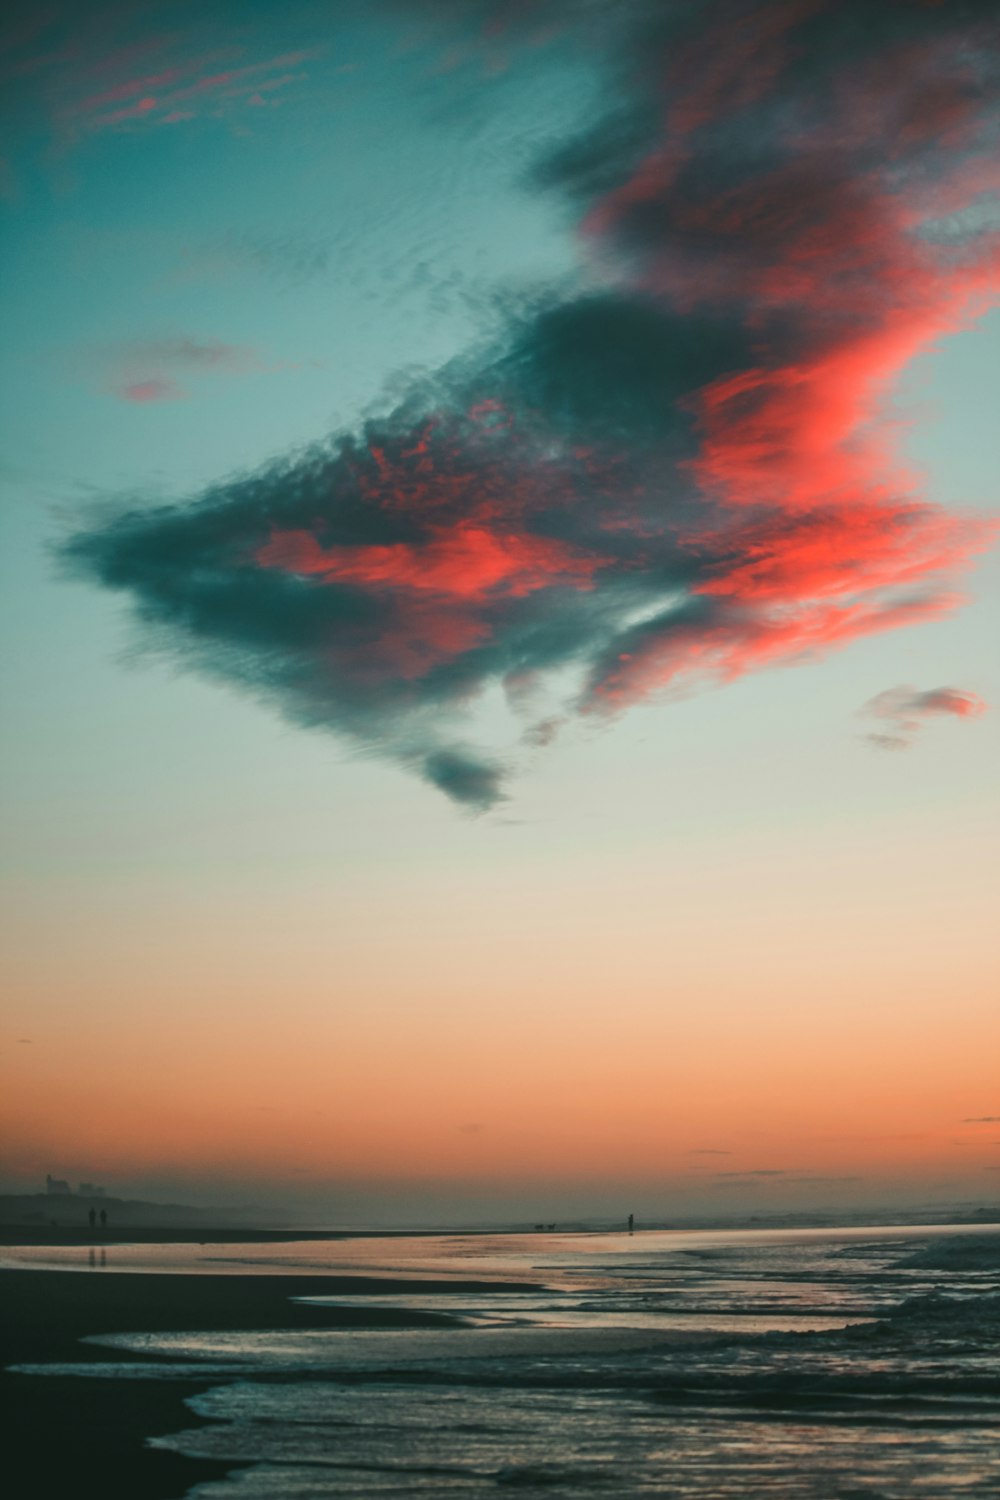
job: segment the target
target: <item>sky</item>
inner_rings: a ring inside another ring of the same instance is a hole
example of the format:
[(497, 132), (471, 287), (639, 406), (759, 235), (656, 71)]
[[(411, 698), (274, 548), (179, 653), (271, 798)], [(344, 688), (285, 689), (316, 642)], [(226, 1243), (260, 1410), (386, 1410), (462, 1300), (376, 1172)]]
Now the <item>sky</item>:
[(2, 1189), (34, 1192), (48, 1173), (158, 1200), (247, 1205), (324, 1224), (437, 1225), (585, 1218), (703, 1216), (996, 1203), (1000, 1192), (1000, 992), (995, 934), (1000, 685), (996, 382), (1000, 344), (1000, 17), (989, 0), (587, 0), (292, 0), (291, 4), (55, 3), (9, 10), (0, 37), (6, 152), (0, 165), (3, 878)]

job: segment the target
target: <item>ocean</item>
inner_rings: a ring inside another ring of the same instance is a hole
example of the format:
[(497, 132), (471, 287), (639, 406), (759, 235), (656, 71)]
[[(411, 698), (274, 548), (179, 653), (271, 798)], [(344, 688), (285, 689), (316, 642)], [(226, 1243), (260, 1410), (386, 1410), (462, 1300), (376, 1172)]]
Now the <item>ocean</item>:
[[(97, 1338), (108, 1358), (85, 1366), (33, 1366), (32, 1373), (162, 1380), (200, 1378), (207, 1388), (186, 1403), (201, 1423), (153, 1440), (156, 1446), (233, 1463), (234, 1473), (191, 1491), (200, 1500), (313, 1500), (318, 1497), (494, 1496), (508, 1488), (525, 1497), (658, 1496), (687, 1500), (910, 1500), (914, 1497), (1000, 1497), (1000, 1226), (935, 1228), (451, 1236), (254, 1246), (114, 1246), (105, 1258), (117, 1270), (171, 1269), (188, 1273), (330, 1272), (414, 1276), (414, 1292), (363, 1298), (365, 1304), (445, 1312), (454, 1326), (392, 1330), (196, 1331)], [(16, 1264), (86, 1265), (87, 1251), (25, 1251)], [(461, 1282), (470, 1278), (510, 1280), (506, 1292), (462, 1292)], [(456, 1290), (429, 1295), (418, 1284), (428, 1276), (455, 1278)]]

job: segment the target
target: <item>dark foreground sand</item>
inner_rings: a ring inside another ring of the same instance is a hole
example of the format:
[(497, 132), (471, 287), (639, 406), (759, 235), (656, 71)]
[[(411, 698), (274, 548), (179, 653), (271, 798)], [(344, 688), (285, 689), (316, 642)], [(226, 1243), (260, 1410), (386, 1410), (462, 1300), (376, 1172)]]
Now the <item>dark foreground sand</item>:
[(147, 1331), (428, 1327), (455, 1326), (457, 1321), (442, 1315), (373, 1307), (327, 1308), (291, 1303), (292, 1296), (507, 1290), (502, 1284), (341, 1276), (207, 1275), (117, 1273), (110, 1271), (0, 1270), (0, 1404), (5, 1420), (1, 1476), (7, 1494), (23, 1500), (180, 1500), (192, 1486), (233, 1470), (233, 1464), (197, 1460), (145, 1447), (146, 1438), (196, 1425), (197, 1419), (181, 1404), (186, 1397), (218, 1381), (174, 1382), (34, 1376), (9, 1372), (14, 1363), (128, 1361), (130, 1355), (77, 1342), (85, 1335)]
[[(361, 1237), (360, 1232), (304, 1229), (265, 1229), (194, 1227), (183, 1228), (118, 1225), (113, 1224), (102, 1229), (85, 1225), (25, 1225), (0, 1223), (0, 1246), (36, 1246), (140, 1244), (172, 1244), (195, 1243), (230, 1244), (249, 1243), (272, 1244), (303, 1241), (342, 1241)], [(422, 1232), (366, 1231), (363, 1238), (384, 1239), (419, 1236)]]

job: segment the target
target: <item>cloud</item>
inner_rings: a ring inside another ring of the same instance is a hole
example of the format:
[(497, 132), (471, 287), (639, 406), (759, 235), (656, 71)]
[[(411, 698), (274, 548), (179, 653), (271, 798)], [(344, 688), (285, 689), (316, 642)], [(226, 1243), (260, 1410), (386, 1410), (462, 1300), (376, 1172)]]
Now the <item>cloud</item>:
[(125, 346), (133, 356), (188, 368), (222, 369), (234, 373), (263, 368), (260, 358), (255, 351), (243, 346), (227, 344), (217, 340), (197, 340), (187, 336), (163, 339), (137, 340)]
[(235, 374), (251, 372), (267, 368), (257, 352), (245, 346), (229, 344), (215, 339), (201, 340), (186, 336), (127, 340), (109, 350), (110, 356), (128, 364), (174, 368), (187, 371), (205, 371)]
[[(618, 83), (606, 120), (547, 155), (532, 184), (574, 205), (590, 264), (590, 289), (523, 300), (491, 342), (420, 381), (365, 426), (175, 507), (137, 509), (79, 532), (63, 549), (71, 568), (131, 595), (152, 644), (175, 660), (255, 694), (300, 724), (331, 730), (409, 769), (472, 811), (498, 802), (519, 751), (470, 744), (469, 709), (492, 686), (506, 687), (515, 713), (537, 683), (559, 700), (530, 726), (520, 753), (537, 753), (555, 723), (600, 722), (635, 705), (772, 667), (801, 663), (869, 635), (943, 617), (961, 601), (955, 578), (997, 534), (994, 523), (933, 506), (895, 454), (882, 407), (906, 364), (981, 312), (1000, 292), (1000, 237), (975, 210), (997, 179), (1000, 18), (972, 0), (937, 7), (887, 0), (873, 25), (869, 0), (721, 0), (703, 5), (600, 7), (603, 25), (616, 28)], [(436, 15), (483, 19), (497, 7), (430, 6)], [(530, 17), (565, 16), (565, 6), (531, 6)], [(516, 41), (518, 14), (500, 9)]]
[(755, 1169), (742, 1171), (729, 1171), (713, 1174), (720, 1179), (743, 1179), (774, 1178), (783, 1177), (787, 1175), (784, 1169)]
[(688, 1154), (702, 1156), (729, 1156), (733, 1154), (732, 1151), (709, 1148), (695, 1148), (688, 1151)]
[(184, 281), (220, 279), (249, 274), (262, 276), (280, 289), (294, 288), (328, 275), (333, 267), (332, 245), (325, 238), (284, 232), (268, 233), (241, 233), (231, 232), (218, 238), (184, 250), (180, 256), (176, 272), (177, 279)]
[(783, 1170), (760, 1169), (758, 1170), (722, 1172), (713, 1174), (716, 1180), (714, 1185), (720, 1188), (729, 1186), (752, 1185), (770, 1180), (780, 1179), (780, 1185), (804, 1185), (813, 1186), (860, 1182), (862, 1178), (852, 1175), (820, 1175), (790, 1172)]
[(325, 50), (310, 44), (275, 49), (259, 16), (256, 24), (183, 0), (163, 0), (150, 6), (124, 7), (109, 0), (81, 5), (74, 0), (58, 0), (39, 8), (13, 2), (0, 25), (0, 83), (12, 116), (45, 132), (63, 149), (99, 135), (184, 126), (203, 119), (234, 121), (263, 110), (307, 87)]
[(211, 376), (234, 376), (286, 368), (282, 362), (268, 363), (252, 348), (211, 339), (198, 339), (186, 336), (128, 340), (87, 351), (84, 360), (88, 370), (100, 370), (104, 389), (123, 400), (138, 403), (147, 403), (180, 399), (190, 394), (181, 381)]
[(989, 1123), (991, 1124), (1000, 1123), (1000, 1115), (995, 1116), (967, 1117), (962, 1123)]
[(887, 731), (870, 733), (864, 737), (878, 748), (894, 750), (908, 748), (918, 736), (928, 718), (944, 714), (960, 718), (975, 717), (985, 712), (986, 704), (973, 692), (951, 687), (942, 687), (921, 691), (905, 685), (883, 691), (868, 701), (859, 711), (860, 715), (887, 720), (889, 727)]
[(554, 742), (560, 730), (567, 721), (561, 716), (550, 716), (527, 726), (522, 735), (522, 743), (537, 749), (545, 749)]
[(485, 810), (504, 798), (501, 788), (502, 768), (452, 749), (434, 751), (424, 759), (421, 769), (425, 779), (456, 801), (477, 810)]
[(184, 398), (185, 391), (173, 380), (166, 378), (154, 378), (146, 380), (130, 382), (116, 389), (116, 393), (123, 399), (140, 404)]
[(785, 1178), (786, 1182), (798, 1185), (820, 1185), (850, 1183), (855, 1183), (863, 1181), (863, 1177), (856, 1175), (790, 1175)]

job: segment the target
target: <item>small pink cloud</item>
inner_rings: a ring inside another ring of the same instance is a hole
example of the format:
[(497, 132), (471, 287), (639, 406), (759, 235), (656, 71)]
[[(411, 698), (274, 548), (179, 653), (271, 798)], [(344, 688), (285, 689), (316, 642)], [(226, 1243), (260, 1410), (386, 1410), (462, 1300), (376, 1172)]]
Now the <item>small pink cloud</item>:
[(127, 340), (90, 351), (90, 364), (103, 371), (103, 388), (120, 399), (139, 404), (182, 399), (189, 395), (189, 383), (207, 377), (231, 377), (297, 367), (286, 362), (267, 362), (253, 347), (187, 336), (174, 336)]
[(168, 378), (155, 378), (147, 380), (132, 382), (115, 390), (115, 394), (127, 401), (140, 404), (180, 399), (184, 397), (186, 393), (176, 382)]
[(867, 734), (866, 739), (877, 748), (893, 750), (907, 749), (920, 733), (926, 720), (931, 716), (945, 714), (960, 718), (979, 717), (986, 711), (986, 702), (973, 692), (952, 687), (942, 687), (920, 691), (907, 685), (886, 690), (869, 700), (858, 712), (863, 716), (885, 720), (886, 730)]

